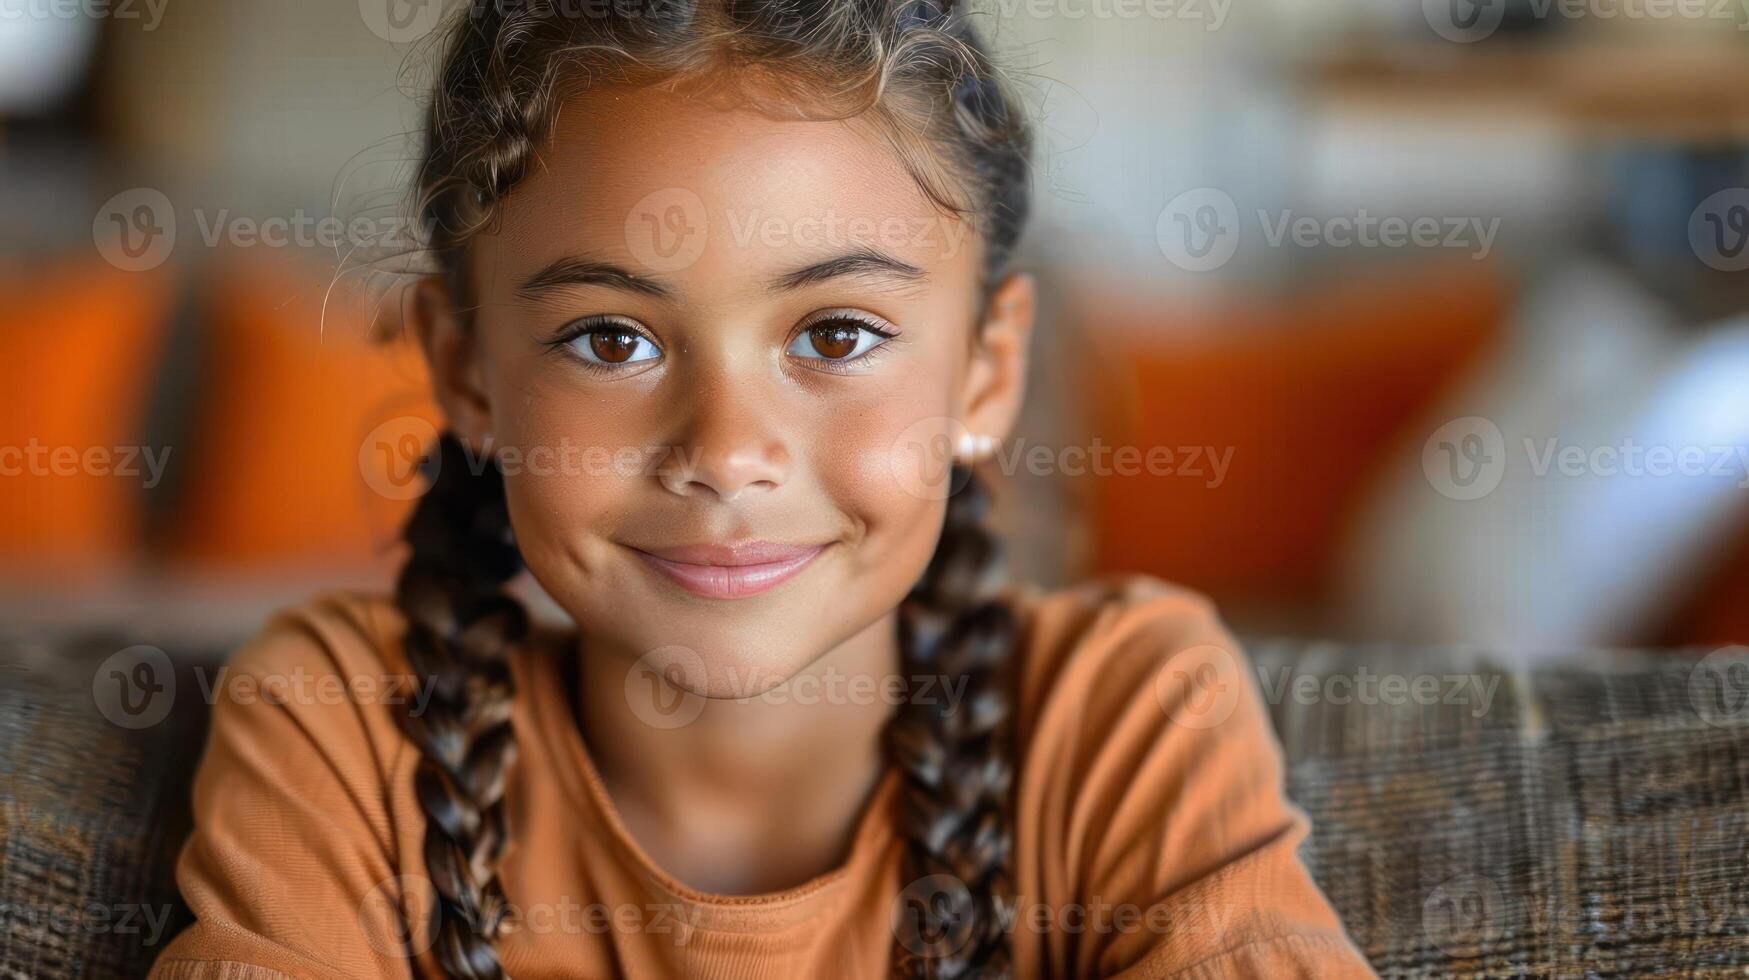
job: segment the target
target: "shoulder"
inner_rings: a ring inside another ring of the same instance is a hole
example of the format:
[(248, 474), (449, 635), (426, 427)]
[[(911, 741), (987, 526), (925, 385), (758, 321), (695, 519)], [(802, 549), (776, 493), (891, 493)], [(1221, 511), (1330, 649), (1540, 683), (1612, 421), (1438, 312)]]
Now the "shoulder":
[[(1193, 927), (1084, 935), (1074, 944), (1075, 974), (1149, 976), (1213, 974), (1223, 969), (1282, 968), (1299, 975), (1337, 973), (1332, 964), (1354, 962), (1331, 910), (1295, 856), (1307, 824), (1283, 794), (1281, 755), (1256, 674), (1211, 601), (1194, 591), (1138, 576), (1095, 580), (1066, 590), (1021, 598), (1023, 689), (1016, 726), (1021, 755), (1016, 791), (1017, 863), (1022, 892), (1052, 904), (1128, 903)], [(1297, 952), (1298, 938), (1264, 956), (1258, 944), (1303, 933), (1336, 953)], [(1247, 950), (1220, 960), (1225, 950)]]
[(1218, 620), (1218, 612), (1212, 600), (1198, 591), (1141, 574), (1112, 574), (1092, 578), (1069, 587), (1051, 591), (1026, 588), (1016, 592), (1016, 607), (1039, 641), (1087, 639), (1136, 626), (1145, 620), (1153, 627), (1179, 625), (1201, 626)]
[(1237, 691), (1249, 669), (1243, 651), (1222, 621), (1214, 603), (1200, 592), (1143, 575), (1105, 576), (1054, 592), (1027, 591), (1017, 594), (1017, 610), (1021, 622), (1020, 695), (1023, 719), (1044, 720), (1054, 705), (1067, 703), (1077, 712), (1113, 709), (1143, 696), (1167, 708), (1186, 677), (1217, 689)]
[(1194, 786), (1196, 799), (1209, 800), (1237, 794), (1261, 799), (1279, 791), (1280, 751), (1250, 662), (1208, 598), (1192, 590), (1137, 575), (1097, 579), (1062, 591), (1020, 598), (1021, 642), (1016, 730), (1022, 755), (1021, 779), (1034, 807), (1058, 806), (1118, 812), (1122, 800), (1149, 795), (1151, 810), (1189, 805), (1184, 795)]
[(301, 603), (281, 608), (268, 617), (260, 630), (233, 654), (227, 666), (234, 672), (273, 675), (288, 669), (319, 670), (349, 676), (364, 671), (404, 673), (407, 669), (401, 652), (406, 622), (390, 597), (381, 594), (336, 591), (317, 595)]
[(254, 636), (237, 649), (201, 692), (213, 707), (208, 760), (234, 755), (291, 770), (305, 770), (314, 759), (345, 774), (375, 778), (395, 768), (406, 755), (409, 747), (401, 730), (400, 713), (420, 709), (432, 693), (429, 684), (412, 674), (401, 651), (406, 622), (387, 595), (332, 591), (274, 612)]

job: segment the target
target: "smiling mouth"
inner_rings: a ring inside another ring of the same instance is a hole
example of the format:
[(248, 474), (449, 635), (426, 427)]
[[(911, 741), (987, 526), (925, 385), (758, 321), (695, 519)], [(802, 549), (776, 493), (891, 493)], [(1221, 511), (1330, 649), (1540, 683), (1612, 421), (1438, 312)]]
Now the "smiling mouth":
[(738, 545), (695, 545), (647, 550), (629, 546), (645, 564), (692, 594), (705, 598), (726, 599), (752, 596), (775, 588), (797, 575), (826, 549), (827, 545), (793, 545), (768, 542), (752, 542)]

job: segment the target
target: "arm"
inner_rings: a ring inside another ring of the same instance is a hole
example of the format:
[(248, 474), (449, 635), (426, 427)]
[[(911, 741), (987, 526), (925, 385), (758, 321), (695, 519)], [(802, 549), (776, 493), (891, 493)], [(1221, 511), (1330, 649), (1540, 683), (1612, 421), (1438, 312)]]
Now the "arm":
[(1052, 935), (1045, 944), (1051, 975), (1114, 976), (1132, 980), (1169, 977), (1265, 976), (1371, 977), (1372, 971), (1344, 934), (1336, 915), (1296, 855), (1308, 822), (1284, 797), (1282, 759), (1250, 664), (1207, 602), (1191, 593), (1149, 585), (1109, 599), (1068, 633), (1074, 638), (1031, 727), (1028, 767), (1050, 775), (1023, 785), (1022, 809), (1042, 816), (1018, 843), (1041, 854), (1041, 874), (1028, 890), (1052, 905), (1084, 907), (1089, 924), (1077, 934)]
[(357, 677), (388, 677), (365, 631), (339, 605), (275, 618), (262, 635), (238, 652), (226, 669), (214, 675), (209, 695), (214, 701), (212, 725), (194, 788), (195, 829), (177, 861), (177, 882), (197, 921), (166, 948), (151, 971), (154, 978), (225, 978), (229, 980), (269, 980), (280, 977), (408, 977), (413, 967), (407, 951), (424, 937), (408, 936), (400, 906), (430, 899), (429, 884), (419, 877), (397, 878), (395, 830), (385, 790), (405, 752), (385, 700), (342, 682)]

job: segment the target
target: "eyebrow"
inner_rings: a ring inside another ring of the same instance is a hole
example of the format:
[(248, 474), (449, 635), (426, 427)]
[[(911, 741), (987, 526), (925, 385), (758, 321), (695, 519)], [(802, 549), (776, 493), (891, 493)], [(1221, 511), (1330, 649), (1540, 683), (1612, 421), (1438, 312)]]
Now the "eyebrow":
[[(578, 257), (566, 257), (554, 261), (522, 281), (516, 288), (521, 296), (532, 299), (552, 290), (568, 286), (589, 285), (613, 288), (659, 299), (672, 299), (678, 291), (656, 278), (641, 276), (611, 264)], [(770, 280), (766, 288), (776, 292), (788, 292), (834, 279), (855, 276), (914, 282), (926, 281), (928, 277), (923, 270), (876, 249), (863, 247), (797, 269)]]

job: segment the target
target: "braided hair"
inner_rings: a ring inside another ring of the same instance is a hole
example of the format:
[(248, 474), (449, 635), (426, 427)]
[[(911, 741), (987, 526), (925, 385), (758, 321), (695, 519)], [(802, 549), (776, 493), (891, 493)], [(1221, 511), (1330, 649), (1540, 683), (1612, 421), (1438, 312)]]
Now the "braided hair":
[[(1029, 133), (971, 27), (950, 0), (623, 0), (579, 14), (562, 12), (551, 0), (474, 0), (454, 21), (427, 121), (417, 200), (421, 224), (467, 322), (467, 240), (491, 219), (494, 203), (521, 178), (564, 96), (583, 80), (633, 83), (714, 74), (749, 75), (837, 118), (864, 115), (876, 124), (931, 202), (976, 226), (985, 245), (984, 302), (1012, 255), (1027, 214)], [(427, 823), (423, 854), (437, 897), (433, 953), (450, 977), (505, 977), (494, 943), (506, 910), (495, 868), (507, 841), (502, 799), (516, 752), (509, 716), (514, 692), (507, 656), (527, 633), (527, 614), (503, 588), (523, 567), (511, 532), (502, 474), (445, 433), (431, 455), (432, 482), (406, 525), (411, 554), (397, 582), (396, 601), (406, 619), (409, 666), (435, 690), (423, 713), (402, 716), (402, 726), (420, 753), (415, 790)], [(985, 525), (990, 497), (973, 472), (955, 465), (941, 538), (925, 572), (899, 609), (902, 669), (907, 677), (940, 676), (964, 686), (958, 704), (908, 698), (887, 725), (885, 746), (904, 777), (900, 821), (910, 880), (944, 875), (957, 884), (912, 907), (916, 934), (952, 938), (951, 943), (897, 943), (893, 960), (898, 976), (947, 978), (1009, 975), (1011, 963), (1004, 910), (1012, 900), (1012, 656), (1016, 626), (1011, 609), (994, 597), (1000, 545)]]
[(453, 977), (483, 978), (503, 975), (491, 940), (502, 921), (505, 900), (494, 870), (506, 842), (503, 802), (506, 779), (517, 754), (510, 721), (513, 688), (507, 655), (527, 631), (525, 609), (501, 587), (521, 569), (521, 558), (512, 539), (502, 477), (495, 469), (476, 475), (459, 440), (446, 433), (426, 467), (436, 475), (409, 520), (405, 535), (412, 551), (397, 580), (396, 603), (408, 622), (403, 646), (412, 671), (431, 685), (432, 695), (423, 711), (403, 711), (399, 721), (421, 754), (416, 773), (416, 795), (427, 822), (422, 854), (436, 894), (434, 946), (438, 958)]

